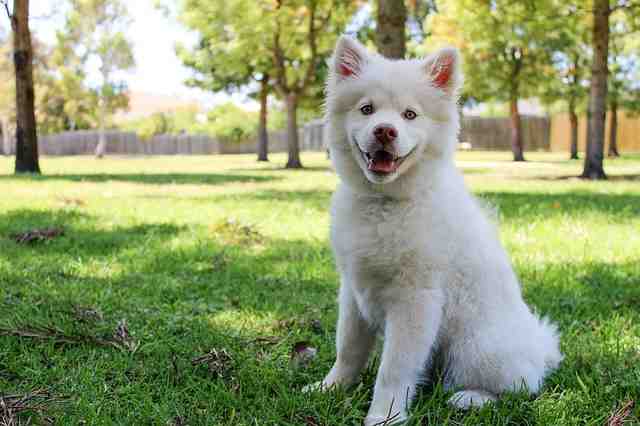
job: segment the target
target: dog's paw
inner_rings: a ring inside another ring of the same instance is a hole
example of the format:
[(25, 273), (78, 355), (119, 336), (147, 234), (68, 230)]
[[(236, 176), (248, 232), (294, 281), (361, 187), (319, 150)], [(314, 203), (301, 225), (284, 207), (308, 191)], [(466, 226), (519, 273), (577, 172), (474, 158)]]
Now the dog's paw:
[(406, 414), (402, 413), (398, 413), (389, 417), (387, 416), (368, 415), (365, 419), (364, 426), (387, 426), (394, 425), (394, 426), (402, 424), (407, 420)]
[(467, 410), (473, 408), (478, 408), (483, 406), (487, 403), (498, 400), (496, 396), (486, 391), (470, 390), (464, 390), (455, 393), (448, 401), (449, 405), (459, 409)]
[(324, 392), (330, 389), (333, 386), (327, 386), (323, 381), (319, 381), (314, 383), (307, 385), (302, 388), (302, 392), (305, 393), (320, 392)]

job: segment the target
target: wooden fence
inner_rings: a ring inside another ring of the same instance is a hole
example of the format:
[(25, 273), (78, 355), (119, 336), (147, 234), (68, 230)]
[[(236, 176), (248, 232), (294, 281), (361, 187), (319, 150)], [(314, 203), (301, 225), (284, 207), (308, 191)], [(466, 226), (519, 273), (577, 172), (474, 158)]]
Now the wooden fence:
[[(126, 155), (190, 155), (239, 154), (256, 153), (257, 140), (251, 140), (240, 142), (223, 140), (203, 135), (157, 135), (146, 141), (139, 138), (134, 132), (109, 131), (107, 135), (107, 154)], [(460, 141), (469, 143), (472, 150), (490, 150), (501, 151), (510, 150), (510, 123), (508, 118), (463, 117)], [(75, 131), (39, 137), (39, 150), (42, 155), (92, 155), (98, 142), (98, 131)], [(551, 149), (550, 139), (551, 119), (544, 117), (523, 116), (521, 120), (525, 151), (547, 151)], [(301, 151), (325, 151), (324, 139), (325, 131), (322, 120), (316, 120), (304, 126), (299, 133), (300, 147)], [(269, 133), (269, 152), (287, 152), (286, 132), (281, 131)], [(12, 145), (9, 154), (13, 154), (16, 148)]]
[[(460, 142), (471, 144), (471, 150), (507, 151), (511, 150), (511, 127), (509, 118), (491, 118), (469, 116), (463, 117), (461, 129)], [(529, 116), (521, 116), (521, 124), (523, 143), (525, 151), (548, 151), (550, 148), (549, 140), (550, 126), (550, 119), (547, 117)]]
[[(106, 153), (118, 155), (196, 155), (229, 154), (256, 153), (257, 140), (251, 140), (238, 142), (219, 139), (203, 135), (157, 135), (148, 140), (143, 140), (134, 133), (118, 131), (107, 131), (106, 135), (107, 141)], [(93, 155), (98, 142), (99, 136), (98, 131), (74, 131), (40, 136), (38, 141), (40, 155)], [(269, 133), (269, 152), (287, 152), (286, 132), (280, 132)], [(307, 151), (316, 150), (323, 151), (322, 146), (304, 131), (300, 132), (301, 149)], [(15, 141), (11, 141), (7, 147), (0, 146), (0, 154), (15, 155)]]
[[(636, 152), (640, 152), (640, 119), (636, 116), (630, 116), (623, 111), (619, 111), (617, 116), (618, 120), (617, 133), (617, 137), (618, 149), (620, 153)], [(553, 117), (551, 128), (551, 151), (558, 152), (569, 152), (570, 146), (570, 122), (568, 114), (558, 114)], [(580, 116), (578, 126), (578, 147), (580, 151), (584, 151), (586, 145), (587, 121), (585, 116)], [(605, 155), (606, 155), (609, 143), (610, 127), (610, 116), (608, 113), (605, 134)]]

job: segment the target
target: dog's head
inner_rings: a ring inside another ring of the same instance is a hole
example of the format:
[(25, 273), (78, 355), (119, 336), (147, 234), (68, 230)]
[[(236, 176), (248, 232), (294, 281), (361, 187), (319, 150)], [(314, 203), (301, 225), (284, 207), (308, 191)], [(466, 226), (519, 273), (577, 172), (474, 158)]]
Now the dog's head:
[(329, 123), (329, 141), (336, 168), (342, 175), (354, 172), (342, 170), (355, 162), (368, 182), (375, 184), (385, 184), (395, 181), (425, 156), (438, 157), (453, 151), (455, 144), (455, 135), (458, 129), (457, 93), (462, 81), (458, 51), (450, 48), (443, 49), (424, 59), (418, 60), (389, 60), (370, 52), (358, 42), (349, 37), (344, 36), (339, 39), (333, 56), (329, 63), (331, 71), (327, 87), (327, 112)]

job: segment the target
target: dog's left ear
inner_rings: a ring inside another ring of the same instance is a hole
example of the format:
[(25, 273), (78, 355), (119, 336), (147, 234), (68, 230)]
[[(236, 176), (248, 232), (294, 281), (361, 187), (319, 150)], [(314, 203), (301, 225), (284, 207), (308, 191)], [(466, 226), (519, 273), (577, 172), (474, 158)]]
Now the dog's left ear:
[(440, 89), (449, 95), (456, 95), (462, 84), (462, 74), (460, 69), (461, 65), (460, 56), (457, 49), (448, 47), (441, 49), (426, 59), (425, 70), (432, 86), (436, 88)]

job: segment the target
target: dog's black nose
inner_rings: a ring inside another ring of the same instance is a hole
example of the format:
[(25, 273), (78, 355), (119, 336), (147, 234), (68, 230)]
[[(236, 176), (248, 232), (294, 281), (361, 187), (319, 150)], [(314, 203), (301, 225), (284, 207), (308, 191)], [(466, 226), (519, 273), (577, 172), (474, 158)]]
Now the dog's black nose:
[(382, 124), (374, 127), (373, 133), (377, 141), (384, 144), (392, 143), (397, 138), (398, 134), (397, 130), (393, 126), (386, 124)]

